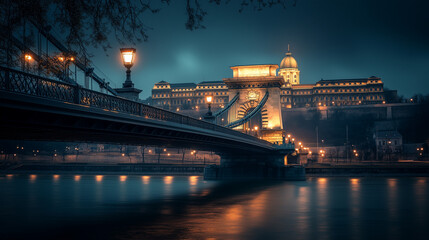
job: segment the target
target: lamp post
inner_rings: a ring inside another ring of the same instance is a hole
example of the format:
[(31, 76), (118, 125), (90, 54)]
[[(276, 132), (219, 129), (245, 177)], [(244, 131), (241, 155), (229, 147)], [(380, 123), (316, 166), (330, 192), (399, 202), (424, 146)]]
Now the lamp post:
[(67, 78), (69, 75), (69, 67), (70, 63), (75, 61), (75, 59), (72, 55), (68, 54), (63, 54), (59, 56), (58, 57), (58, 61), (63, 64), (63, 71), (64, 79), (68, 80), (67, 79)]
[(126, 74), (126, 79), (124, 83), (122, 84), (122, 88), (115, 88), (115, 91), (119, 94), (117, 95), (134, 101), (140, 100), (139, 99), (139, 95), (142, 91), (142, 90), (135, 88), (133, 83), (131, 80), (131, 67), (134, 65), (136, 49), (134, 48), (121, 48), (120, 51), (121, 53), (121, 57), (124, 65), (127, 69)]
[(204, 119), (210, 122), (213, 122), (214, 118), (215, 118), (212, 113), (211, 110), (211, 104), (213, 100), (213, 96), (209, 95), (206, 96), (206, 101), (208, 105), (208, 112), (204, 115)]
[(135, 48), (121, 48), (120, 50), (124, 66), (127, 68), (126, 75), (126, 79), (124, 83), (123, 84), (123, 88), (130, 88), (134, 87), (134, 85), (131, 80), (131, 70), (130, 70), (134, 63), (135, 56), (136, 50)]

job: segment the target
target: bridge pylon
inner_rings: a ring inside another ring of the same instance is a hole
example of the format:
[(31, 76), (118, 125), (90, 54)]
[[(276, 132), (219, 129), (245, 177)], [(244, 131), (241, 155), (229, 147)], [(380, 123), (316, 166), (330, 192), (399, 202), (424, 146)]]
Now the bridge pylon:
[(228, 92), (230, 99), (238, 95), (239, 98), (236, 104), (228, 109), (228, 122), (227, 126), (232, 127), (233, 129), (247, 133), (257, 131), (259, 137), (270, 142), (274, 143), (282, 141), (283, 128), (280, 96), (281, 91), (280, 87), (286, 82), (282, 76), (277, 76), (276, 71), (279, 65), (271, 64), (267, 65), (258, 65), (238, 66), (230, 67), (233, 71), (233, 77), (223, 79), (228, 88)]
[(287, 165), (287, 156), (294, 152), (294, 148), (293, 144), (284, 144), (282, 145), (278, 145), (277, 149), (267, 153), (252, 154), (243, 152), (227, 152), (217, 153), (221, 156), (221, 161), (220, 165), (211, 165), (205, 168), (204, 175), (204, 179), (209, 180), (238, 180), (253, 179), (264, 180), (262, 179), (271, 180), (305, 180), (305, 169), (299, 165)]

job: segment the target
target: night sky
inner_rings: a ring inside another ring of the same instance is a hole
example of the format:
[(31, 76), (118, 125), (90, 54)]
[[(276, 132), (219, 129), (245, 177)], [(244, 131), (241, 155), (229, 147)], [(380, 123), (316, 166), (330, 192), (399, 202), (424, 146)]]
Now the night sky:
[[(216, 81), (233, 76), (229, 66), (252, 64), (280, 64), (289, 43), (301, 73), (301, 83), (314, 83), (321, 79), (360, 78), (374, 76), (381, 77), (387, 88), (398, 90), (398, 94), (409, 97), (416, 93), (429, 94), (429, 5), (428, 1), (370, 0), (298, 0), (296, 6), (285, 9), (279, 7), (269, 8), (259, 12), (249, 8), (239, 14), (238, 0), (226, 5), (204, 4), (208, 14), (203, 22), (207, 29), (191, 31), (185, 29), (186, 15), (184, 1), (178, 0), (163, 8), (160, 13), (143, 15), (147, 25), (153, 28), (149, 33), (149, 40), (136, 45), (138, 58), (132, 70), (132, 78), (137, 88), (143, 89), (142, 99), (149, 97), (154, 83), (164, 80), (172, 83), (189, 82)], [(107, 77), (113, 87), (120, 87), (125, 78), (125, 69), (120, 61), (119, 44), (112, 42), (112, 48), (106, 53), (99, 49), (93, 49), (93, 62)]]

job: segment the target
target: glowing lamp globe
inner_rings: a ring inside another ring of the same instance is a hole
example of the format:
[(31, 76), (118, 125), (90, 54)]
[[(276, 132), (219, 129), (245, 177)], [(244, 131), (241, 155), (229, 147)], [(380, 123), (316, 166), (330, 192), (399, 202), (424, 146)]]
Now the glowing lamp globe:
[(120, 49), (123, 62), (124, 66), (129, 69), (130, 68), (132, 67), (134, 62), (136, 50), (135, 48), (122, 48)]
[(211, 102), (212, 104), (213, 97), (211, 96), (206, 96), (206, 102), (210, 104)]

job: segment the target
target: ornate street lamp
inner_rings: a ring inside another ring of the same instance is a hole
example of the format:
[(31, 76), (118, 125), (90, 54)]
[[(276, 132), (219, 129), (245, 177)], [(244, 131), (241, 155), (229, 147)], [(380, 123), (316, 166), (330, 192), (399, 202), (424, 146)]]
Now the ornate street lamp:
[(212, 116), (211, 108), (211, 104), (213, 100), (213, 97), (209, 95), (207, 96), (206, 97), (206, 101), (208, 105), (208, 111), (206, 115), (211, 116)]
[(213, 121), (215, 117), (213, 115), (211, 111), (211, 104), (213, 101), (213, 96), (209, 95), (206, 96), (206, 101), (208, 105), (208, 112), (204, 115), (204, 119), (211, 122)]
[(123, 84), (123, 88), (130, 88), (134, 87), (134, 85), (131, 80), (131, 75), (130, 77), (131, 72), (130, 68), (133, 66), (135, 57), (136, 49), (134, 48), (121, 48), (120, 50), (124, 66), (127, 68), (126, 75), (126, 80)]

